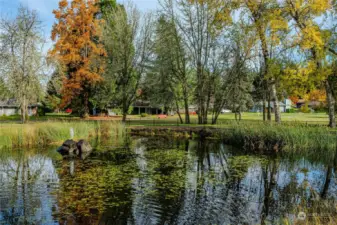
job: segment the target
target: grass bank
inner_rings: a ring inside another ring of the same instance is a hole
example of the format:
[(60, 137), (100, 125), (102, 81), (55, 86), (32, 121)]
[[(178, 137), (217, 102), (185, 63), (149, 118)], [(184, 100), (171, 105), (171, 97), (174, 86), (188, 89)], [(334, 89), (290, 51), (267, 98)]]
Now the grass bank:
[(293, 124), (281, 125), (265, 123), (259, 123), (255, 124), (247, 123), (236, 123), (234, 122), (229, 125), (227, 129), (222, 129), (218, 130), (218, 136), (225, 141), (231, 144), (239, 145), (243, 145), (245, 148), (255, 150), (264, 150), (276, 152), (280, 151), (296, 153), (304, 153), (310, 150), (315, 152), (327, 150), (335, 151), (336, 147), (337, 135), (336, 131), (327, 127), (312, 126), (294, 122)]
[(101, 122), (97, 121), (75, 121), (71, 122), (40, 122), (24, 124), (0, 124), (0, 148), (34, 147), (43, 147), (52, 144), (60, 144), (71, 137), (70, 132), (71, 127), (73, 130), (75, 140), (84, 139), (97, 143), (104, 142), (108, 143), (111, 139), (115, 139), (117, 137), (121, 137), (124, 135), (125, 131), (124, 125), (120, 122), (110, 121)]
[(130, 129), (132, 134), (138, 135), (153, 136), (158, 135), (180, 137), (190, 137), (213, 138), (220, 139), (229, 144), (239, 146), (251, 151), (268, 152), (309, 153), (321, 152), (327, 150), (335, 152), (337, 139), (337, 131), (324, 126), (313, 126), (294, 122), (291, 124), (286, 124), (280, 125), (260, 122), (258, 123), (243, 122), (238, 123), (233, 121), (223, 126), (199, 126), (201, 127), (194, 126), (188, 127), (178, 126), (174, 127), (170, 126), (154, 126), (150, 127), (146, 126), (140, 127), (133, 127)]

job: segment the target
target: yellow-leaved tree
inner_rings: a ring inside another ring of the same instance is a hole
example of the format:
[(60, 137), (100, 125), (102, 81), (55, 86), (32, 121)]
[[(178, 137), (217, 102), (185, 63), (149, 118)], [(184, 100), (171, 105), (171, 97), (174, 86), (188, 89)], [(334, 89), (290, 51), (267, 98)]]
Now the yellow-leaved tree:
[(304, 53), (309, 53), (310, 57), (306, 58), (306, 63), (300, 66), (299, 70), (288, 71), (291, 76), (296, 76), (298, 73), (303, 76), (309, 87), (315, 88), (318, 84), (323, 84), (325, 88), (329, 112), (329, 127), (336, 127), (335, 116), (335, 99), (332, 86), (328, 77), (332, 75), (330, 55), (336, 56), (335, 52), (328, 44), (331, 33), (327, 30), (322, 28), (317, 21), (326, 13), (332, 10), (333, 6), (331, 0), (313, 0), (309, 1), (295, 0), (287, 0), (283, 2), (282, 9), (289, 18), (289, 23), (296, 25), (296, 34), (293, 39), (294, 43), (298, 45)]
[[(280, 32), (286, 31), (288, 28), (288, 23), (283, 17), (277, 0), (266, 0), (262, 1), (252, 0), (233, 0), (231, 3), (231, 8), (232, 14), (236, 15), (240, 14), (239, 18), (245, 23), (248, 30), (255, 32), (254, 40), (253, 40), (262, 54), (263, 61), (261, 70), (261, 77), (263, 81), (264, 94), (263, 95), (263, 108), (266, 108), (265, 103), (267, 99), (267, 95), (270, 95), (274, 105), (275, 119), (277, 123), (281, 123), (281, 117), (279, 104), (279, 100), (277, 94), (277, 80), (273, 73), (273, 67), (272, 52), (271, 48), (280, 45), (280, 40), (279, 36)], [(228, 10), (220, 10), (219, 13), (224, 12), (224, 18), (228, 18)], [(266, 119), (265, 110), (264, 110), (264, 120)], [(221, 19), (223, 17), (219, 16), (217, 18)], [(268, 119), (272, 118), (269, 114)]]

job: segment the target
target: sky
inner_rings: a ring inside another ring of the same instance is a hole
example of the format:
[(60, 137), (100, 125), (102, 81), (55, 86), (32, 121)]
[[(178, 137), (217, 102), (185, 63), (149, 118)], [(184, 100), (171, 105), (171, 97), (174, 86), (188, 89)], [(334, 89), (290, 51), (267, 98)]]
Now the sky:
[[(52, 26), (54, 22), (54, 16), (52, 13), (53, 9), (58, 8), (58, 4), (59, 0), (0, 0), (0, 16), (11, 17), (15, 15), (18, 7), (21, 4), (37, 11), (42, 22), (43, 28), (43, 33), (49, 43), (50, 41), (50, 35)], [(158, 5), (157, 0), (129, 0), (136, 4), (141, 11), (145, 12), (151, 10), (155, 10)], [(129, 2), (124, 0), (117, 0), (118, 3)]]

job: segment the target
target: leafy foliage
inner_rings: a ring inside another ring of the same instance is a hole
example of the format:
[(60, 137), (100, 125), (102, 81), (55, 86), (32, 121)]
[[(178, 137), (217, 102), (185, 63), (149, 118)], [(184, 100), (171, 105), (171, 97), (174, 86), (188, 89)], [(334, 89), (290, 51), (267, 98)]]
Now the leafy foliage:
[(5, 90), (8, 89), (10, 93), (16, 100), (21, 110), (21, 116), (22, 122), (26, 122), (29, 104), (35, 104), (41, 98), (42, 89), (40, 81), (43, 79), (43, 71), (42, 69), (44, 61), (43, 52), (43, 45), (44, 41), (41, 32), (41, 25), (37, 13), (22, 6), (18, 9), (17, 17), (13, 19), (2, 19), (0, 22), (0, 47), (1, 51), (0, 56), (0, 74), (7, 87), (2, 86)]
[(102, 21), (98, 20), (95, 16), (99, 9), (97, 5), (97, 0), (73, 0), (70, 5), (67, 0), (61, 0), (59, 4), (59, 9), (53, 12), (57, 21), (52, 30), (52, 39), (55, 43), (54, 48), (50, 51), (50, 55), (55, 58), (62, 65), (62, 69), (65, 75), (63, 82), (62, 93), (62, 102), (61, 106), (65, 107), (70, 104), (73, 99), (83, 94), (84, 115), (89, 113), (89, 90), (92, 85), (102, 80), (101, 74), (103, 73), (104, 67), (101, 58), (106, 55), (103, 45), (99, 43), (100, 33), (100, 28)]

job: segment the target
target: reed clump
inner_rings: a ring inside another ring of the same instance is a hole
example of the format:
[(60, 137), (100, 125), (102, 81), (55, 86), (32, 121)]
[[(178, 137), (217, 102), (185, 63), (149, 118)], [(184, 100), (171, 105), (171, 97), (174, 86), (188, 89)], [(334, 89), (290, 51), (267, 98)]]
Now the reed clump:
[(73, 129), (74, 138), (75, 140), (84, 139), (97, 142), (106, 141), (112, 138), (124, 136), (126, 129), (122, 123), (115, 121), (82, 121), (68, 122), (64, 121), (58, 122), (47, 122), (42, 122), (23, 124), (0, 124), (0, 148), (27, 147), (43, 147), (52, 144), (59, 144), (68, 139), (72, 138), (71, 135), (70, 129)]
[(254, 124), (242, 123), (232, 123), (225, 129), (221, 129), (219, 134), (222, 139), (231, 144), (239, 145), (254, 150), (269, 150), (273, 152), (281, 151), (294, 153), (295, 152), (302, 153), (308, 150), (313, 150), (317, 151), (326, 150), (336, 150), (337, 132), (327, 127), (317, 126), (309, 126), (302, 124), (292, 124), (282, 125), (266, 123), (258, 123)]

